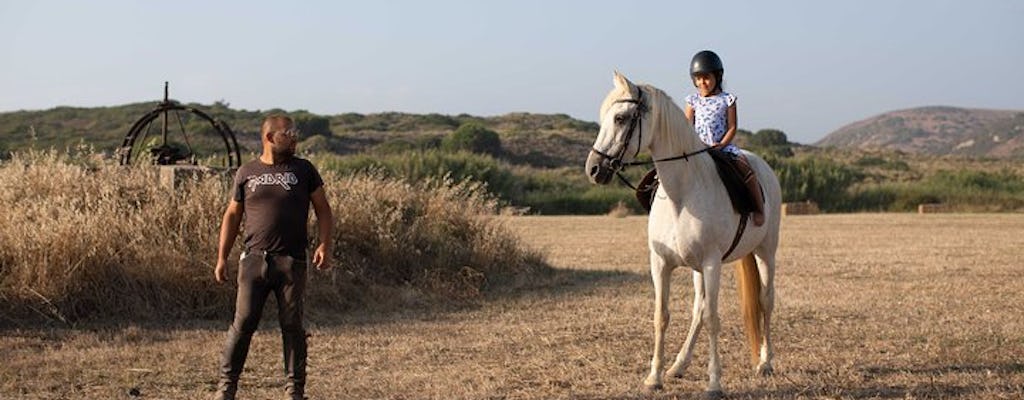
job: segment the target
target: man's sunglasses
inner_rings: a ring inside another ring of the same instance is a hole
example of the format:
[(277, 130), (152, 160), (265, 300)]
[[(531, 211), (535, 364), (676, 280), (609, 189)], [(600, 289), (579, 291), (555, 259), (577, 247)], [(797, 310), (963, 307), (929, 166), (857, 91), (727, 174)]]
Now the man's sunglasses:
[(295, 139), (299, 136), (299, 132), (298, 129), (294, 128), (289, 128), (289, 129), (277, 131), (277, 133), (279, 133), (291, 139)]

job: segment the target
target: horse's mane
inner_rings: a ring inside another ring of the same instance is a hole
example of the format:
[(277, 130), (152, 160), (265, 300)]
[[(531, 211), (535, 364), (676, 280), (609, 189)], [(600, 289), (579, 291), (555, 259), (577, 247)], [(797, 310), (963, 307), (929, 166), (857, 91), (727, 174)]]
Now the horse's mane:
[[(705, 146), (700, 140), (686, 118), (683, 111), (668, 94), (653, 85), (640, 83), (632, 86), (643, 92), (645, 102), (650, 108), (651, 120), (654, 126), (652, 130), (662, 132), (666, 135), (662, 139), (666, 144), (670, 144), (669, 148), (681, 149), (679, 154), (695, 151)], [(600, 116), (604, 116), (615, 102), (625, 99), (635, 99), (639, 96), (625, 86), (616, 86), (603, 101), (600, 108)]]
[(662, 139), (676, 147), (681, 146), (683, 152), (692, 152), (704, 146), (687, 120), (683, 111), (666, 92), (656, 87), (648, 84), (643, 84), (638, 86), (649, 100), (648, 103), (654, 118), (655, 131), (660, 131), (666, 134)]

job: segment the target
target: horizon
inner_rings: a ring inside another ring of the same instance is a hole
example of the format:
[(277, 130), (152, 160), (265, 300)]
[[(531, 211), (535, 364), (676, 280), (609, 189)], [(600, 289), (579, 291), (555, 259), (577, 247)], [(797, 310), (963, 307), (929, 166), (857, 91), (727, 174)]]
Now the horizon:
[(635, 82), (652, 84), (666, 91), (678, 103), (694, 89), (686, 82), (690, 56), (707, 47), (719, 53), (726, 65), (725, 89), (737, 95), (740, 130), (780, 129), (794, 142), (809, 144), (846, 125), (892, 111), (938, 106), (969, 109), (1024, 110), (1024, 82), (1018, 69), (1024, 64), (1024, 48), (1015, 42), (1024, 36), (1024, 4), (991, 0), (967, 7), (952, 1), (867, 2), (836, 4), (794, 1), (777, 6), (757, 3), (716, 4), (713, 19), (695, 3), (654, 2), (620, 5), (606, 1), (549, 3), (534, 1), (487, 4), (459, 1), (424, 4), (403, 1), (374, 4), (315, 3), (288, 6), (272, 4), (179, 2), (173, 4), (118, 1), (83, 4), (66, 1), (0, 5), (0, 35), (11, 39), (0, 44), (0, 51), (10, 55), (0, 75), (0, 112), (44, 110), (60, 107), (111, 107), (163, 99), (162, 83), (169, 80), (171, 97), (186, 103), (212, 104), (221, 101), (238, 110), (305, 110), (320, 115), (393, 113), (495, 116), (513, 113), (562, 114), (597, 123), (597, 106), (612, 87), (612, 72), (618, 69)]
[[(516, 114), (541, 115), (564, 115), (581, 121), (597, 123), (597, 121), (582, 119), (563, 113), (551, 113), (520, 111), (516, 111), (498, 114), (439, 113), (431, 112), (378, 111), (362, 113), (350, 111), (328, 114), (322, 114), (303, 109), (286, 109), (278, 107), (272, 107), (264, 109), (251, 109), (235, 107), (229, 103), (224, 105), (233, 111), (263, 113), (273, 110), (281, 110), (288, 114), (301, 112), (305, 112), (324, 117), (332, 117), (350, 113), (354, 113), (362, 115), (367, 115), (394, 113), (414, 115), (420, 115), (437, 114), (449, 117), (457, 117), (461, 115), (467, 115), (471, 117), (492, 118)], [(873, 119), (886, 114), (933, 108), (950, 108), (971, 111), (1018, 112), (1024, 112), (1024, 110), (1012, 109), (978, 108), (961, 107), (942, 105), (927, 105), (909, 108), (889, 110), (857, 120), (846, 123), (829, 133), (833, 133), (844, 128)], [(0, 114), (23, 112), (46, 112), (65, 107), (86, 109), (101, 108), (111, 108), (161, 102), (162, 98), (158, 100), (148, 100), (114, 105), (86, 106), (61, 105), (43, 109), (2, 110)], [(169, 95), (170, 100), (185, 105), (195, 104), (209, 107), (213, 106), (215, 102), (206, 103), (189, 101), (181, 101)], [(813, 145), (818, 141), (825, 138), (827, 134), (817, 139), (813, 142), (800, 142), (786, 134), (790, 142), (802, 145)], [(755, 133), (763, 129), (776, 129), (774, 128), (766, 128), (748, 129), (743, 126), (738, 129)]]

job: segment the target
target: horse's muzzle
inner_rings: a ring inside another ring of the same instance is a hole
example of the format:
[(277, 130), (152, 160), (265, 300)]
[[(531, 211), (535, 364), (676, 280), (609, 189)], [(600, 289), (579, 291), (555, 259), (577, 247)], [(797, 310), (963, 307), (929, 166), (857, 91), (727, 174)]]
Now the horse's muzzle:
[(611, 160), (601, 155), (594, 151), (591, 151), (588, 156), (585, 167), (585, 171), (587, 175), (592, 183), (604, 185), (609, 183), (616, 169), (611, 164)]

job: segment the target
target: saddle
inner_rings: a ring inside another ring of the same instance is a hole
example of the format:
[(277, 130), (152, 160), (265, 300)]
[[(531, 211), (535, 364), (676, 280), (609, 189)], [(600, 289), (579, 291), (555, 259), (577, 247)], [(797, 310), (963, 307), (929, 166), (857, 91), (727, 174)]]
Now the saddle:
[[(744, 171), (728, 153), (713, 149), (708, 151), (715, 163), (717, 171), (729, 195), (734, 210), (741, 215), (748, 215), (757, 209), (754, 197), (745, 184), (746, 174), (753, 171)], [(656, 169), (650, 169), (637, 186), (635, 196), (643, 208), (649, 213), (659, 184)]]

